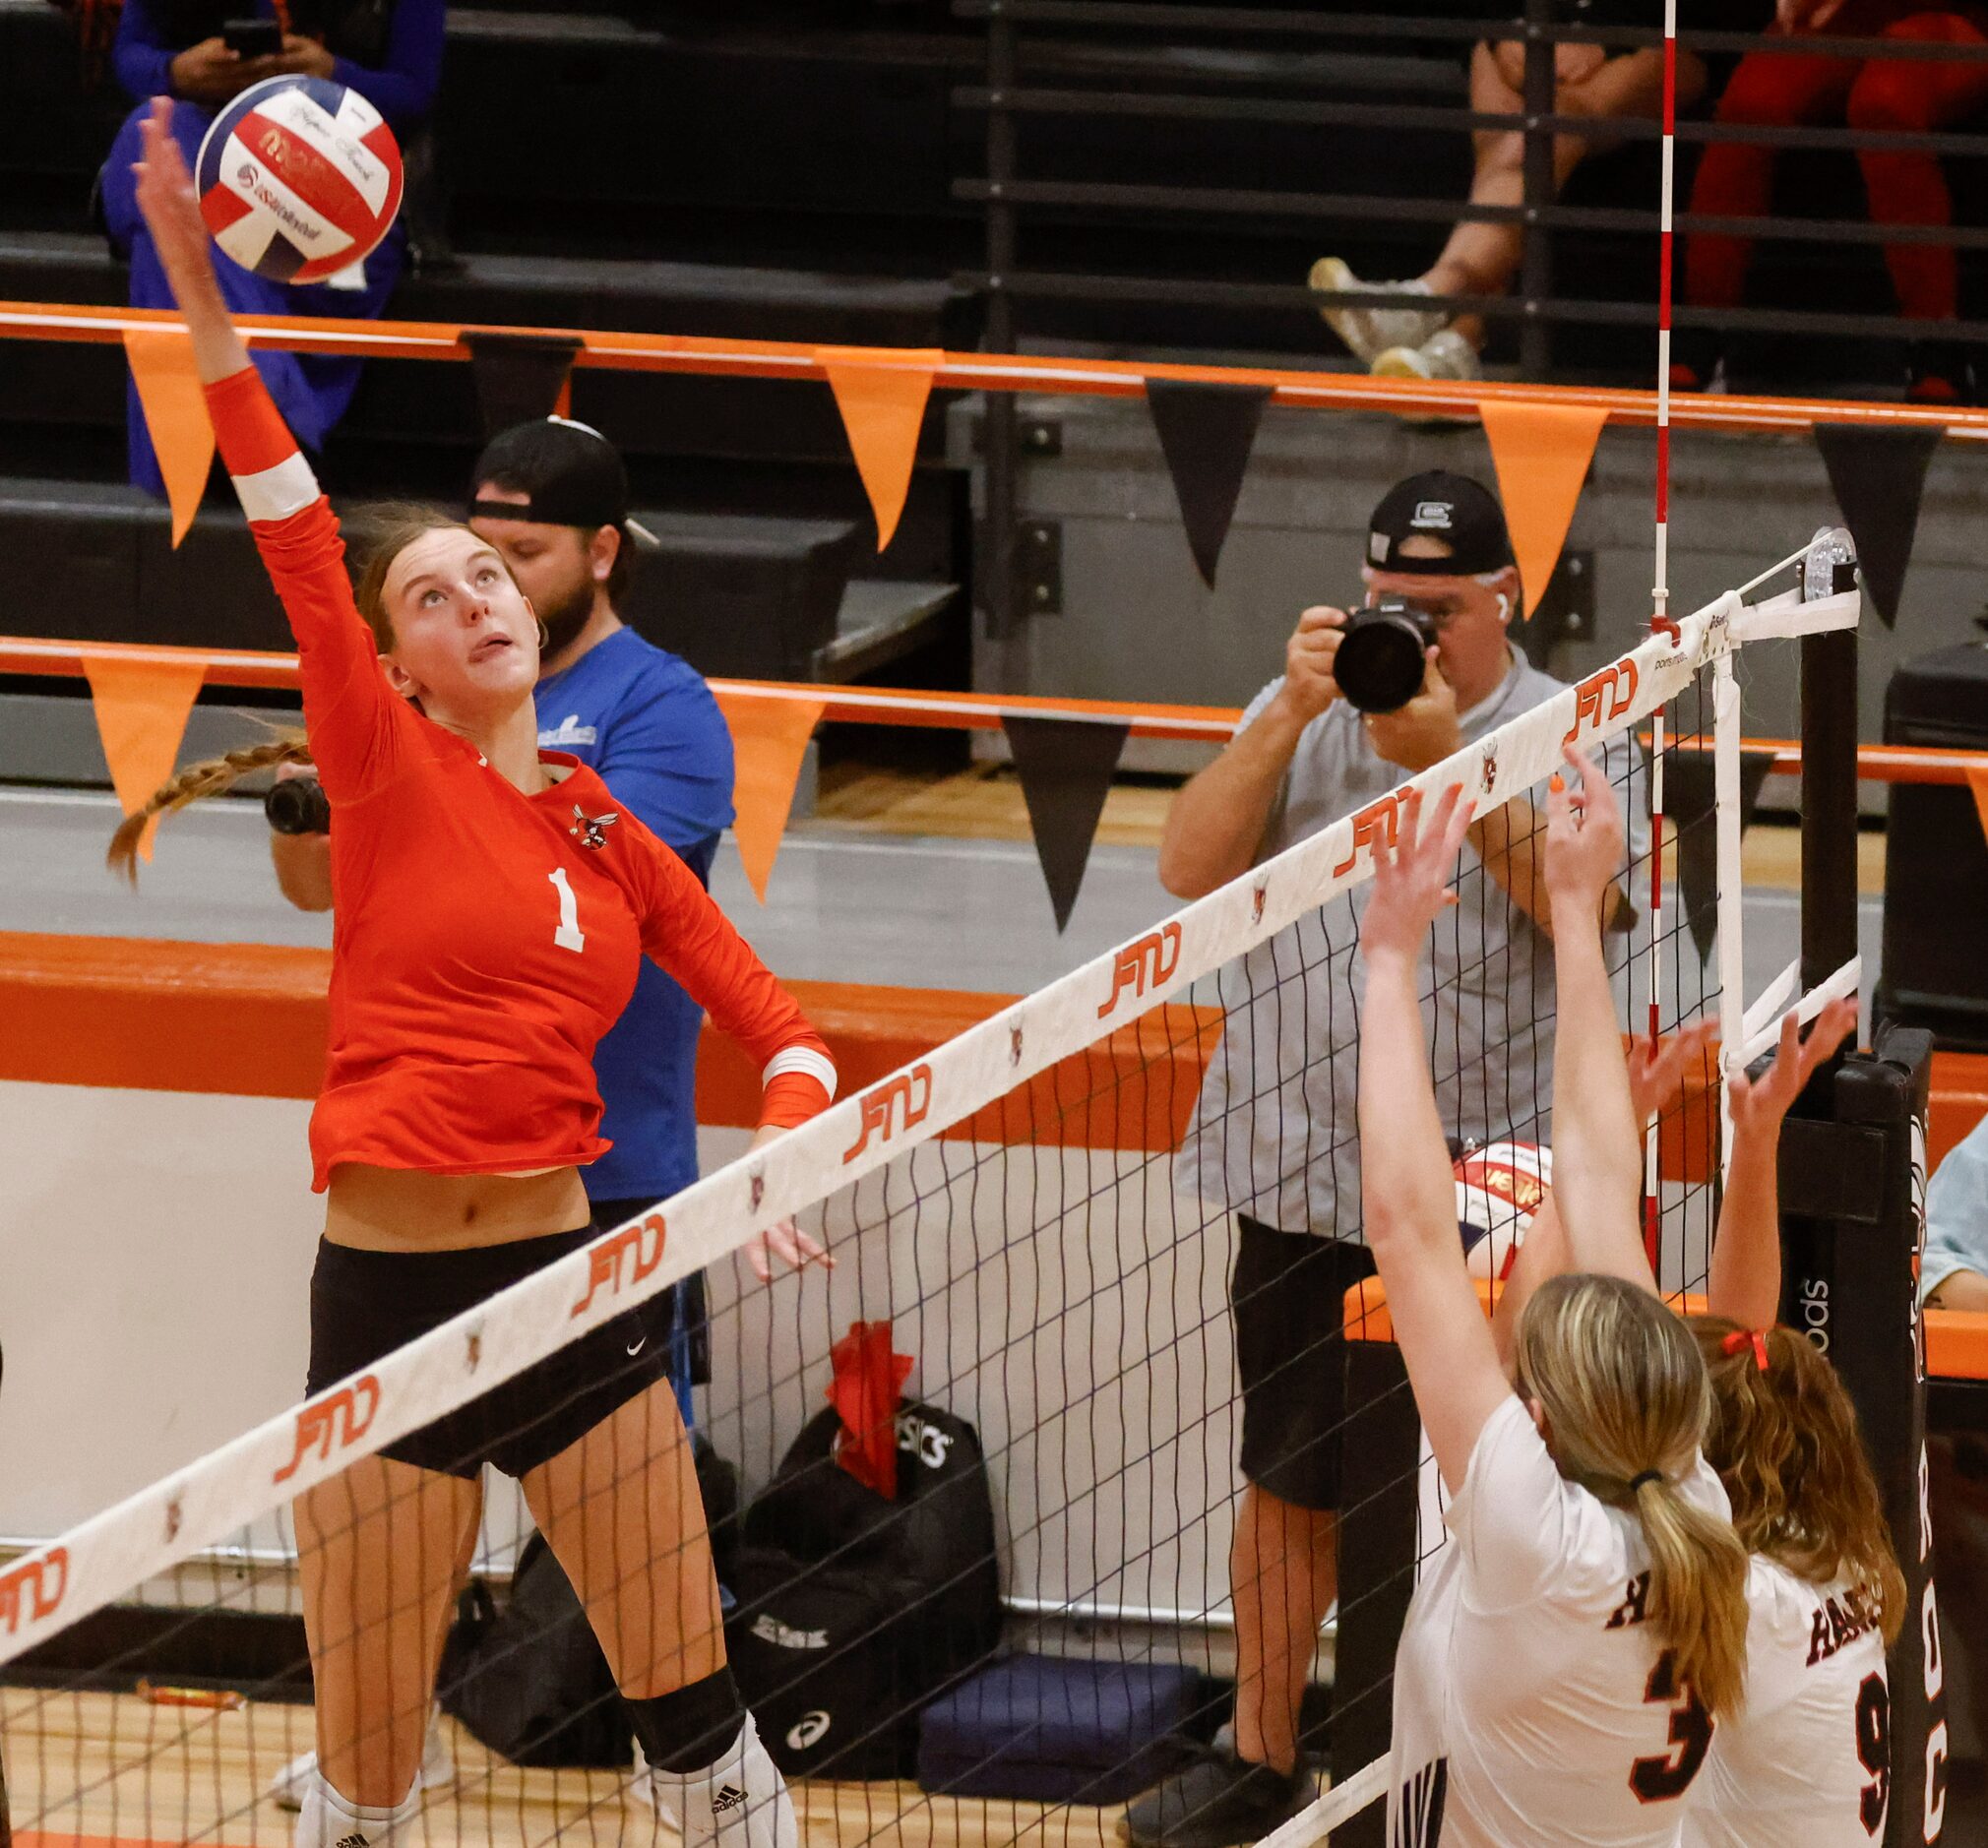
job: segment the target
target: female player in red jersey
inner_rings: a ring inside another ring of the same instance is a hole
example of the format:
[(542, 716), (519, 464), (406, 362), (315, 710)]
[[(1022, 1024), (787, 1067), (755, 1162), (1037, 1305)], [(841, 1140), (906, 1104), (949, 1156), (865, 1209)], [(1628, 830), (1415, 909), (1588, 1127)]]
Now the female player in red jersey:
[[(591, 1051), (627, 1001), (643, 952), (661, 963), (764, 1067), (763, 1139), (825, 1108), (836, 1078), (824, 1045), (687, 870), (575, 760), (537, 749), (535, 618), (494, 550), (460, 524), (429, 517), (390, 535), (352, 592), (336, 519), (247, 358), (218, 292), (206, 229), (162, 101), (146, 125), (137, 195), (189, 330), (220, 449), (297, 640), (309, 745), (337, 816), (330, 1064), (310, 1127), (316, 1184), (329, 1198), (312, 1291), (310, 1389), (320, 1390), (593, 1237), (578, 1168), (602, 1152)], [(367, 1848), (404, 1835), (419, 1804), (417, 1768), (457, 1562), (478, 1520), (483, 1461), (519, 1478), (537, 1523), (580, 1595), (629, 1707), (658, 1797), (694, 1848), (781, 1848), (797, 1839), (792, 1805), (730, 1677), (697, 1483), (662, 1351), (639, 1308), (299, 1499), (296, 1513), (321, 1758), (298, 1817), (299, 1848)]]
[(1571, 757), (1580, 795), (1554, 780), (1544, 860), (1556, 956), (1555, 1194), (1576, 1271), (1537, 1288), (1518, 1326), (1516, 1394), (1464, 1264), (1451, 1168), (1431, 1083), (1416, 971), (1430, 928), (1444, 906), (1470, 813), (1455, 786), (1424, 816), (1418, 795), (1404, 799), (1396, 849), (1375, 849), (1375, 887), (1361, 924), (1366, 975), (1359, 1094), (1365, 1223), (1411, 1386), (1447, 1492), (1450, 1538), (1415, 1592), (1397, 1659), (1389, 1842), (1403, 1848), (1644, 1848), (1673, 1843), (1715, 1722), (1741, 1703), (1745, 1664), (1747, 1558), (1727, 1519), (1726, 1496), (1700, 1453), (1711, 1404), (1705, 1366), (1689, 1333), (1657, 1297), (1638, 1227), (1641, 1169), (1629, 1081), (1600, 939), (1602, 904), (1623, 853), (1620, 816), (1605, 777), (1587, 760)]

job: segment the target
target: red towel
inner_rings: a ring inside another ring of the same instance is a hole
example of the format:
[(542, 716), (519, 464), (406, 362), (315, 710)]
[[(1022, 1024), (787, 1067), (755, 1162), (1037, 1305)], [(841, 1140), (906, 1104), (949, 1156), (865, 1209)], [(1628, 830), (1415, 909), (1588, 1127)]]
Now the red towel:
[(842, 1423), (834, 1450), (838, 1461), (852, 1477), (888, 1500), (896, 1499), (897, 1483), (895, 1417), (902, 1386), (913, 1366), (912, 1356), (893, 1353), (890, 1322), (852, 1323), (847, 1334), (832, 1347), (834, 1378), (826, 1393)]

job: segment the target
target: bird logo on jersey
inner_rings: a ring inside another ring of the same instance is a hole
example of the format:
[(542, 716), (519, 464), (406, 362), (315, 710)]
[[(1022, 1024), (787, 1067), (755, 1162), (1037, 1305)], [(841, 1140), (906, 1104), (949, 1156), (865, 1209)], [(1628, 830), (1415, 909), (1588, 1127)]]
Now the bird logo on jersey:
[(606, 831), (618, 821), (618, 812), (610, 812), (591, 818), (576, 803), (573, 808), (575, 823), (568, 832), (587, 848), (598, 850), (605, 846), (607, 837)]

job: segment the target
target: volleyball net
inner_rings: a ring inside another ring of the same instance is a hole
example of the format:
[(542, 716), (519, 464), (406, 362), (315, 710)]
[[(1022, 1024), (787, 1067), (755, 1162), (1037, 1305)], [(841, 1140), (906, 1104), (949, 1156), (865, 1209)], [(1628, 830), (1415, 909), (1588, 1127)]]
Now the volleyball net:
[[(1393, 839), (1401, 791), (1382, 794), (1200, 901), (0, 1571), (0, 1754), (14, 1828), (41, 1841), (288, 1840), (291, 1821), (270, 1790), (315, 1745), (313, 1652), (329, 1772), (358, 1802), (391, 1802), (417, 1763), (428, 1838), (649, 1840), (658, 1824), (618, 1689), (652, 1695), (699, 1679), (718, 1640), (793, 1791), (803, 1838), (1095, 1836), (1100, 1816), (1189, 1763), (1224, 1723), (1285, 1593), (1235, 1551), (1237, 1221), (1356, 1239), (1361, 1219), (1354, 1107), (1359, 1048), (1359, 912), (1375, 844)], [(1494, 1291), (1520, 1216), (1527, 1146), (1550, 1144), (1551, 953), (1513, 872), (1543, 845), (1544, 786), (1569, 740), (1599, 753), (1631, 823), (1626, 908), (1607, 938), (1625, 1027), (1663, 1033), (1708, 1015), (1743, 1039), (1727, 951), (1703, 958), (1667, 890), (1679, 832), (1652, 848), (1649, 812), (1666, 770), (1709, 749), (1739, 641), (1846, 618), (1792, 594), (1750, 608), (1730, 593), (1413, 778), (1425, 792), (1460, 780), (1482, 815), (1530, 792), (1537, 815), (1507, 842), (1507, 864), (1465, 856), (1457, 905), (1437, 926), (1424, 969), (1438, 1101), (1460, 1152), (1521, 1145), (1460, 1181), (1464, 1219), (1483, 1217), (1470, 1259)], [(1320, 1840), (1382, 1793), (1394, 1635), (1420, 1562), (1440, 1542), (1405, 1381), (1338, 1298), (1279, 1366), (1344, 1368), (1344, 1423), (1291, 1441), (1343, 1450), (1340, 1603), (1315, 1663), (1270, 1673), (1314, 1686), (1299, 1726), (1333, 1786), (1279, 1840)], [(1703, 1279), (1711, 1236), (1718, 1159), (1716, 1086), (1672, 1103), (1653, 1144), (1651, 1233), (1661, 1281), (1675, 1292)], [(694, 1453), (682, 1441), (649, 1344), (672, 1337), (660, 1306), (704, 1275), (711, 1380), (698, 1393)], [(765, 1227), (792, 1218), (825, 1246), (835, 1264), (758, 1282), (738, 1257)], [(480, 1510), (472, 1485), (479, 1456), (525, 1471), (521, 1497), (489, 1474)], [(583, 1586), (585, 1611), (527, 1536), (535, 1524)], [(1258, 1310), (1285, 1307), (1276, 1278), (1237, 1279)], [(1737, 923), (1736, 824), (1721, 915)], [(684, 1512), (703, 1505), (714, 1569)], [(416, 1453), (444, 1474), (374, 1460)]]

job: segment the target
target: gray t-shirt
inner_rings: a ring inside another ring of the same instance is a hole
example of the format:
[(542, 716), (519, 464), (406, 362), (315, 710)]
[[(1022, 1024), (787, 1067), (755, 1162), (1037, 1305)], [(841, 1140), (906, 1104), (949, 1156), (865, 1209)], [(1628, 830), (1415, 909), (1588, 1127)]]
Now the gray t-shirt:
[[(1358, 1240), (1361, 1235), (1357, 1124), (1358, 923), (1372, 886), (1365, 882), (1260, 944), (1220, 971), (1217, 990), (1227, 1017), (1174, 1169), (1179, 1190), (1276, 1229)], [(1423, 995), (1438, 1107), (1447, 1134), (1460, 1140), (1549, 1140), (1555, 994), (1551, 943), (1465, 848), (1457, 905), (1437, 920)], [(1255, 856), (1259, 864), (1407, 781), (1410, 773), (1375, 755), (1355, 709), (1339, 700), (1304, 728)], [(1514, 652), (1513, 666), (1494, 693), (1459, 716), (1466, 744), (1566, 689)], [(1617, 737), (1602, 758), (1623, 802), (1632, 862), (1647, 850), (1647, 818), (1638, 746)], [(1278, 678), (1252, 702), (1237, 730), (1246, 729), (1282, 685)], [(1529, 794), (1544, 826), (1545, 791), (1536, 787)]]

